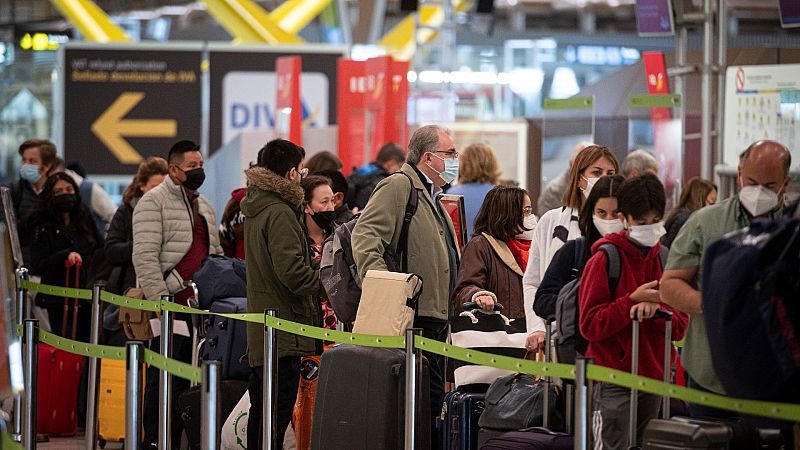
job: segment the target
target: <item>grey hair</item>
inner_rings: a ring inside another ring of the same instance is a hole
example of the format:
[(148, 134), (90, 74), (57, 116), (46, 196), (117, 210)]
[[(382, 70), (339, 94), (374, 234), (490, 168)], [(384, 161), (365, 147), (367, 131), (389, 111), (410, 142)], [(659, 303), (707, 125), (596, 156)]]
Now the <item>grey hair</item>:
[(418, 164), (421, 158), (424, 153), (433, 151), (437, 149), (439, 145), (439, 133), (451, 135), (450, 130), (437, 125), (425, 125), (416, 130), (411, 137), (408, 148), (407, 162), (411, 164)]
[(645, 150), (638, 149), (628, 154), (623, 161), (621, 167), (623, 176), (627, 178), (632, 172), (636, 171), (640, 175), (644, 172), (650, 169), (657, 171), (659, 170), (659, 164), (655, 157)]

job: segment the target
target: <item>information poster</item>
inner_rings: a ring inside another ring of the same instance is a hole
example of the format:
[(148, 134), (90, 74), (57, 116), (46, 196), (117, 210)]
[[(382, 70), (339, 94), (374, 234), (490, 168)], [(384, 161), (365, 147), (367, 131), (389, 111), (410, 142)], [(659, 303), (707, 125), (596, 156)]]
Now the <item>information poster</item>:
[(776, 140), (788, 147), (792, 155), (792, 171), (800, 170), (800, 151), (797, 146), (800, 142), (800, 79), (797, 75), (800, 71), (800, 65), (731, 66), (726, 71), (726, 84), (724, 128), (724, 164), (737, 168), (740, 154), (753, 142), (764, 139)]

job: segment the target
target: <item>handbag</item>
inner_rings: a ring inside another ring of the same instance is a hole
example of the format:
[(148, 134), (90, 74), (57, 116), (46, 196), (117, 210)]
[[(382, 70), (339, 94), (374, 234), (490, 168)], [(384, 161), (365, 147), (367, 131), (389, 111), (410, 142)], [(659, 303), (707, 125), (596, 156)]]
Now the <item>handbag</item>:
[[(485, 312), (478, 308), (473, 308), (452, 319), (450, 323), (450, 333), (449, 337), (452, 344), (456, 346), (509, 357), (522, 358), (526, 355), (525, 343), (527, 335), (525, 319), (509, 319), (498, 311), (492, 312)], [(481, 384), (487, 387), (498, 378), (516, 373), (512, 371), (478, 365), (449, 358), (447, 362), (447, 379), (454, 381), (456, 388), (467, 385)]]
[[(479, 427), (484, 428), (503, 430), (519, 430), (543, 425), (545, 384), (541, 377), (528, 374), (514, 373), (497, 379), (489, 388), (486, 395), (485, 408), (479, 419)], [(551, 429), (561, 429), (563, 425), (563, 420), (556, 406), (558, 391), (557, 387), (551, 384), (550, 389), (549, 415), (550, 419), (549, 425)]]
[(418, 300), (422, 290), (422, 278), (415, 274), (409, 274), (376, 270), (369, 270), (364, 279), (362, 287), (362, 294), (353, 328), (353, 333), (389, 336), (402, 336), (413, 324), (418, 304)]
[[(135, 340), (146, 341), (154, 338), (150, 320), (157, 317), (156, 311), (147, 311), (121, 306), (119, 309), (119, 315), (118, 317), (126, 336), (130, 340)], [(140, 288), (136, 287), (132, 287), (125, 290), (123, 296), (140, 300), (145, 299), (144, 291)]]

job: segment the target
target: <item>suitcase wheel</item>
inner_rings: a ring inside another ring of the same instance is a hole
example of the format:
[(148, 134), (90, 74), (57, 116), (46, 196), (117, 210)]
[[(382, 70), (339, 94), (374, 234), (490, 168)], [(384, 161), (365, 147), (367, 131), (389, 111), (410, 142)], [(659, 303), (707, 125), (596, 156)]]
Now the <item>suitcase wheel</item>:
[(102, 449), (104, 449), (106, 445), (107, 441), (106, 440), (101, 438), (100, 440), (99, 438), (99, 447)]

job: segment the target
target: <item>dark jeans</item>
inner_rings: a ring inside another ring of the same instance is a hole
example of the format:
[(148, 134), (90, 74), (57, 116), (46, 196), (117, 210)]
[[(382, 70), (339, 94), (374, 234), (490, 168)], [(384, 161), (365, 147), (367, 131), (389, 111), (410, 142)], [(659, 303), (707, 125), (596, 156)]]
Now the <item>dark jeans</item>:
[[(431, 444), (433, 450), (439, 448), (439, 439), (437, 425), (437, 419), (442, 408), (445, 393), (444, 380), (444, 356), (423, 351), (422, 354), (427, 358), (430, 372), (430, 393), (432, 426), (431, 427)], [(443, 342), (446, 341), (447, 333), (447, 321), (429, 317), (417, 317), (414, 322), (414, 327), (422, 329), (422, 333), (423, 337), (432, 339)]]
[[(293, 409), (296, 401), (300, 378), (300, 357), (289, 356), (277, 359), (277, 384), (276, 388), (277, 396), (276, 429), (278, 448), (282, 448), (285, 432), (292, 418)], [(262, 446), (262, 438), (264, 434), (262, 427), (262, 412), (264, 395), (262, 389), (264, 366), (252, 367), (248, 387), (251, 403), (248, 419), (247, 438), (247, 445), (248, 449), (260, 450)]]
[[(143, 417), (144, 439), (145, 445), (158, 442), (159, 416), (159, 376), (160, 370), (153, 366), (148, 366), (146, 370), (145, 390), (143, 406)], [(178, 397), (189, 388), (189, 381), (173, 375), (171, 379), (171, 434), (172, 448), (179, 449), (183, 428), (180, 409), (178, 405)], [(173, 335), (172, 342), (172, 358), (183, 362), (190, 363), (192, 354), (191, 339), (185, 336)], [(150, 340), (150, 349), (156, 352), (160, 351), (160, 336)], [(191, 323), (189, 318), (182, 315), (176, 315), (175, 320), (187, 320)]]

